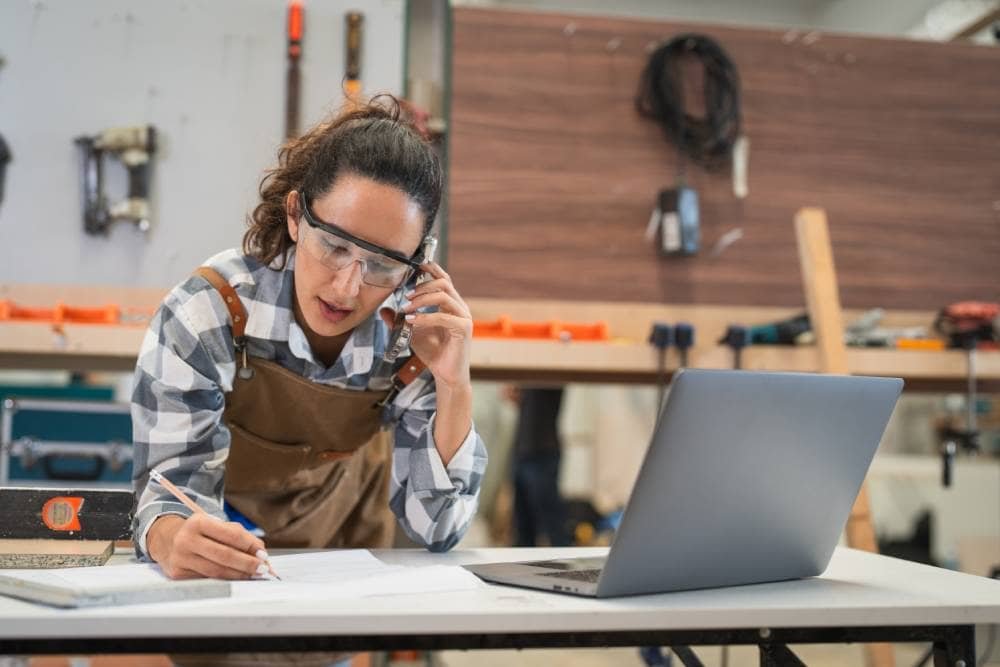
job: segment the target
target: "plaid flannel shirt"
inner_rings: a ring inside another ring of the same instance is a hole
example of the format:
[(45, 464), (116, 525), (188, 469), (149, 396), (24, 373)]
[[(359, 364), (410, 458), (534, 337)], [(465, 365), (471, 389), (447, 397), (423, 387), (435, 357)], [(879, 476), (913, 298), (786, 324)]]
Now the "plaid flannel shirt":
[[(221, 419), (225, 403), (224, 394), (232, 390), (237, 365), (228, 313), (220, 294), (202, 277), (192, 276), (169, 293), (151, 321), (138, 357), (131, 409), (135, 442), (133, 483), (138, 499), (134, 528), (138, 555), (148, 558), (146, 534), (154, 520), (164, 514), (190, 515), (191, 511), (158, 486), (149, 484), (149, 470), (156, 469), (182, 489), (209, 513), (224, 519), (223, 502), (225, 464), (230, 446), (230, 432)], [(434, 551), (448, 550), (461, 539), (477, 509), (479, 487), (488, 461), (484, 444), (474, 427), (446, 467), (435, 448), (433, 433), (436, 399), (433, 377), (426, 371), (402, 390), (383, 412), (383, 421), (395, 431), (389, 505), (410, 538)], [(293, 248), (282, 270), (266, 266), (234, 249), (220, 253), (206, 262), (234, 287), (248, 313), (246, 332), (249, 355), (270, 360), (314, 382), (349, 389), (385, 390), (402, 361), (391, 364), (381, 362), (390, 331), (377, 313), (355, 328), (335, 364), (328, 368), (315, 359), (303, 331), (293, 317)]]

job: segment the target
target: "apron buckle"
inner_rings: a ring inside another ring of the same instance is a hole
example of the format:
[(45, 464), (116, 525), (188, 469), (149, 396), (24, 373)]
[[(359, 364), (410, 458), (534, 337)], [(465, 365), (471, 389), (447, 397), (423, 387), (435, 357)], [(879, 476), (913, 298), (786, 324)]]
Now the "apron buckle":
[(372, 407), (376, 409), (383, 408), (393, 401), (405, 385), (397, 376), (393, 376), (393, 384), (384, 398), (376, 402)]
[(248, 364), (248, 354), (245, 336), (239, 336), (234, 338), (234, 342), (235, 350), (242, 355), (242, 361), (241, 366), (238, 371), (238, 374), (241, 379), (248, 380), (253, 379), (255, 372)]

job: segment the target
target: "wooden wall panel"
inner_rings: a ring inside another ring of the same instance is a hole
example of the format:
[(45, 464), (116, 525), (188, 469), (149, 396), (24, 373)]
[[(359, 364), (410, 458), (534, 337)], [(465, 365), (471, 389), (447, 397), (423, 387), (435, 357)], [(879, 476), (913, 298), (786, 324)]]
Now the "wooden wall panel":
[[(450, 153), (449, 268), (463, 294), (488, 297), (793, 306), (804, 303), (792, 220), (796, 209), (808, 205), (827, 209), (844, 306), (930, 309), (958, 299), (1000, 299), (1000, 49), (984, 47), (549, 14), (459, 8), (454, 11)], [(657, 190), (675, 181), (675, 155), (658, 126), (638, 116), (632, 103), (649, 44), (689, 29), (718, 38), (739, 67), (743, 84), (743, 123), (751, 143), (748, 198), (734, 198), (729, 175), (689, 169), (689, 180), (701, 194), (703, 249), (699, 257), (663, 260), (643, 236)], [(710, 250), (724, 233), (742, 228), (743, 238), (715, 257)], [(616, 51), (607, 47), (615, 38), (622, 43)]]

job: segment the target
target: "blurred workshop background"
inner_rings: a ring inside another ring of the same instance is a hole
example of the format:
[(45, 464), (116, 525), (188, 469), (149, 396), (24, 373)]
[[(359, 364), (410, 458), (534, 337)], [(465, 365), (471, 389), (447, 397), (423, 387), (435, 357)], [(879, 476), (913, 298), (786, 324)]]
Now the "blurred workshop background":
[[(392, 92), (439, 150), (447, 171), (446, 204), (438, 215), (439, 255), (474, 314), (475, 423), (491, 455), (476, 523), (459, 547), (608, 544), (638, 471), (668, 378), (681, 366), (830, 372), (821, 338), (843, 340), (843, 362), (850, 373), (903, 377), (907, 385), (866, 480), (872, 546), (886, 554), (996, 578), (1000, 561), (1000, 3), (990, 0), (626, 0), (610, 3), (593, 0), (309, 0), (303, 6), (301, 34), (290, 35), (284, 0), (5, 0), (0, 8), (0, 485), (131, 485), (130, 374), (148, 319), (167, 290), (218, 250), (238, 246), (260, 181), (285, 139), (337, 112), (353, 100)], [(649, 660), (632, 649), (386, 656), (453, 666), (493, 664), (642, 665)], [(795, 227), (803, 216), (825, 220), (835, 267), (812, 266)], [(862, 663), (861, 647), (804, 647), (809, 665)], [(697, 650), (706, 664), (755, 664), (755, 652)], [(834, 276), (840, 298), (832, 302), (809, 290), (812, 270)], [(1000, 665), (995, 626), (979, 631), (985, 662)], [(143, 664), (138, 659), (76, 657), (72, 664)], [(897, 645), (898, 663), (916, 663), (925, 647)], [(69, 658), (38, 658), (33, 665), (68, 664)], [(831, 315), (842, 327), (821, 331)]]

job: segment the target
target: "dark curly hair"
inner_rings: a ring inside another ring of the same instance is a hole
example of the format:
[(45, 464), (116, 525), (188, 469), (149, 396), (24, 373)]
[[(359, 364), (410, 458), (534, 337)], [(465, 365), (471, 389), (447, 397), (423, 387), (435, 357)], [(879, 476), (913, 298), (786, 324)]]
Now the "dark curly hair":
[(331, 189), (339, 176), (350, 174), (369, 178), (380, 183), (397, 187), (419, 205), (425, 215), (424, 235), (429, 232), (439, 208), (443, 186), (443, 176), (439, 159), (429, 143), (402, 114), (399, 101), (389, 95), (380, 95), (364, 105), (345, 112), (331, 120), (318, 124), (300, 137), (288, 140), (279, 151), (277, 166), (267, 171), (259, 186), (261, 200), (248, 217), (248, 228), (243, 239), (243, 251), (267, 265), (284, 254), (293, 243), (287, 228), (286, 197), (291, 190), (299, 190), (309, 201), (321, 197)]

